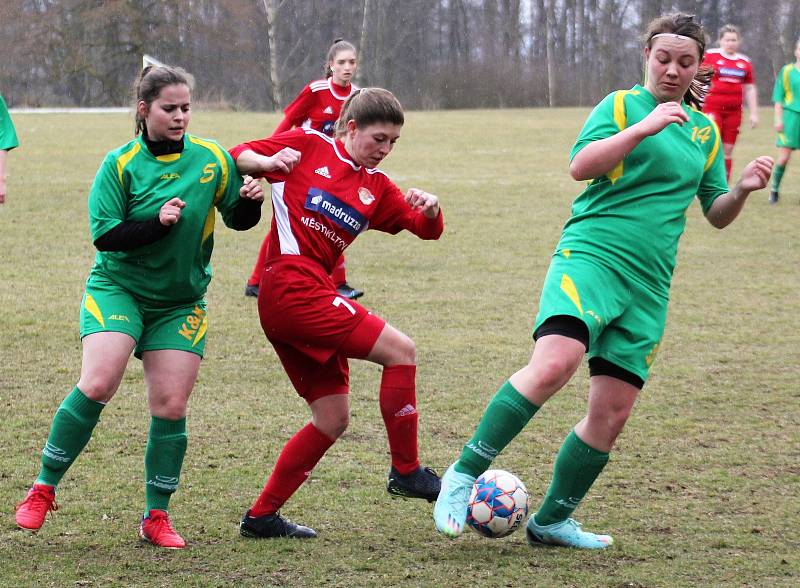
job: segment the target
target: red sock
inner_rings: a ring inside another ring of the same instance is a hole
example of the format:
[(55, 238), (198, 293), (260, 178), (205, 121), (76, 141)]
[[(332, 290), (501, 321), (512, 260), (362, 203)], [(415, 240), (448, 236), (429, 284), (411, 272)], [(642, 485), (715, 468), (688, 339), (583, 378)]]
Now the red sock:
[(346, 274), (345, 257), (343, 253), (338, 259), (331, 273), (331, 278), (334, 283), (337, 287), (342, 284), (346, 283)]
[(268, 232), (261, 245), (259, 251), (258, 256), (250, 277), (247, 282), (247, 285), (259, 285), (264, 271), (267, 250), (270, 238), (270, 233)]
[(732, 159), (730, 158), (725, 158), (724, 163), (725, 163), (726, 175), (727, 180), (730, 180), (731, 175), (732, 163)]
[(313, 469), (334, 442), (314, 427), (312, 423), (308, 423), (305, 427), (299, 430), (285, 445), (265, 486), (260, 495), (250, 510), (250, 516), (256, 517), (275, 513), (288, 500), (307, 478)]
[(379, 400), (380, 408), (387, 432), (392, 464), (399, 473), (404, 475), (412, 472), (419, 468), (417, 435), (418, 421), (418, 415), (416, 409), (415, 378), (416, 365), (397, 365), (384, 368), (381, 382)]

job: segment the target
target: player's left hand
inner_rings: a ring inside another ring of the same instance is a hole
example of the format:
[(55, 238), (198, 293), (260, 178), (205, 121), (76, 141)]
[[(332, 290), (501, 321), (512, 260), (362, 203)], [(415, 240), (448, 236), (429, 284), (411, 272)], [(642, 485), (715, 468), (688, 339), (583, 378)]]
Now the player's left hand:
[(425, 217), (433, 219), (439, 215), (439, 204), (438, 197), (434, 195), (415, 188), (410, 188), (404, 196), (406, 202), (414, 209), (419, 210)]
[(752, 129), (756, 128), (756, 127), (758, 123), (758, 114), (755, 112), (751, 112), (749, 118), (750, 128)]
[(767, 186), (770, 178), (774, 161), (770, 156), (761, 156), (747, 164), (743, 171), (739, 183), (742, 189), (748, 192), (762, 189)]
[(265, 198), (263, 188), (260, 181), (246, 174), (243, 178), (244, 182), (242, 187), (240, 188), (239, 193), (241, 198), (252, 200), (259, 202), (263, 202)]

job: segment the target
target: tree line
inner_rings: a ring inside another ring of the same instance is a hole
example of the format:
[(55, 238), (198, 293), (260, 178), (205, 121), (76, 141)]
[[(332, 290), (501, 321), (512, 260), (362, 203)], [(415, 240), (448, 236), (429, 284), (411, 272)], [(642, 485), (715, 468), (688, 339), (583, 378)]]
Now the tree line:
[(407, 108), (422, 109), (592, 105), (613, 89), (630, 87), (642, 78), (641, 34), (652, 17), (678, 10), (694, 14), (710, 35), (709, 47), (715, 44), (718, 27), (733, 22), (744, 32), (742, 50), (753, 60), (762, 104), (768, 102), (776, 72), (793, 58), (794, 45), (800, 35), (800, 0), (403, 0), (55, 0), (3, 0), (0, 7), (0, 92), (11, 106), (114, 106), (130, 104), (130, 86), (145, 53), (188, 70), (197, 80), (194, 100), (224, 108), (271, 110), (284, 107), (308, 81), (322, 77), (325, 53), (335, 38), (345, 38), (360, 48), (357, 84), (383, 86), (395, 92)]

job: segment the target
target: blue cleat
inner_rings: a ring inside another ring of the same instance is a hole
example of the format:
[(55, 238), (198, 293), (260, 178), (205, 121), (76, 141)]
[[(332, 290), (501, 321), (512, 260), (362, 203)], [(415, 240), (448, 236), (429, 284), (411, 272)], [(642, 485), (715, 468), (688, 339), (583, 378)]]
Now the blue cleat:
[(441, 479), (441, 488), (433, 510), (435, 524), (438, 531), (451, 538), (455, 538), (462, 534), (465, 526), (469, 497), (476, 478), (467, 474), (456, 472), (452, 464)]
[(527, 542), (532, 546), (550, 545), (588, 549), (603, 549), (613, 544), (613, 538), (608, 535), (599, 535), (581, 530), (581, 525), (572, 518), (548, 525), (541, 526), (535, 523), (535, 514), (530, 517), (526, 527)]

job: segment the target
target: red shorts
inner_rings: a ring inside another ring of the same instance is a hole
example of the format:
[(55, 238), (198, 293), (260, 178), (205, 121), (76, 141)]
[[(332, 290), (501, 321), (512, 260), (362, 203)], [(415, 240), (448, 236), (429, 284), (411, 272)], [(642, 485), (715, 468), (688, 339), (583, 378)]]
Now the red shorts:
[(730, 109), (723, 108), (717, 109), (712, 106), (706, 105), (703, 111), (706, 114), (716, 123), (720, 130), (721, 139), (723, 144), (734, 145), (739, 133), (742, 116), (742, 111), (741, 107)]
[(349, 393), (349, 376), (348, 357), (363, 358), (368, 355), (385, 325), (384, 321), (353, 300), (344, 299), (336, 293), (334, 284), (324, 268), (312, 260), (292, 255), (269, 260), (261, 279), (258, 303), (261, 325), (268, 339), (272, 344), (297, 393), (309, 403), (324, 396)]

